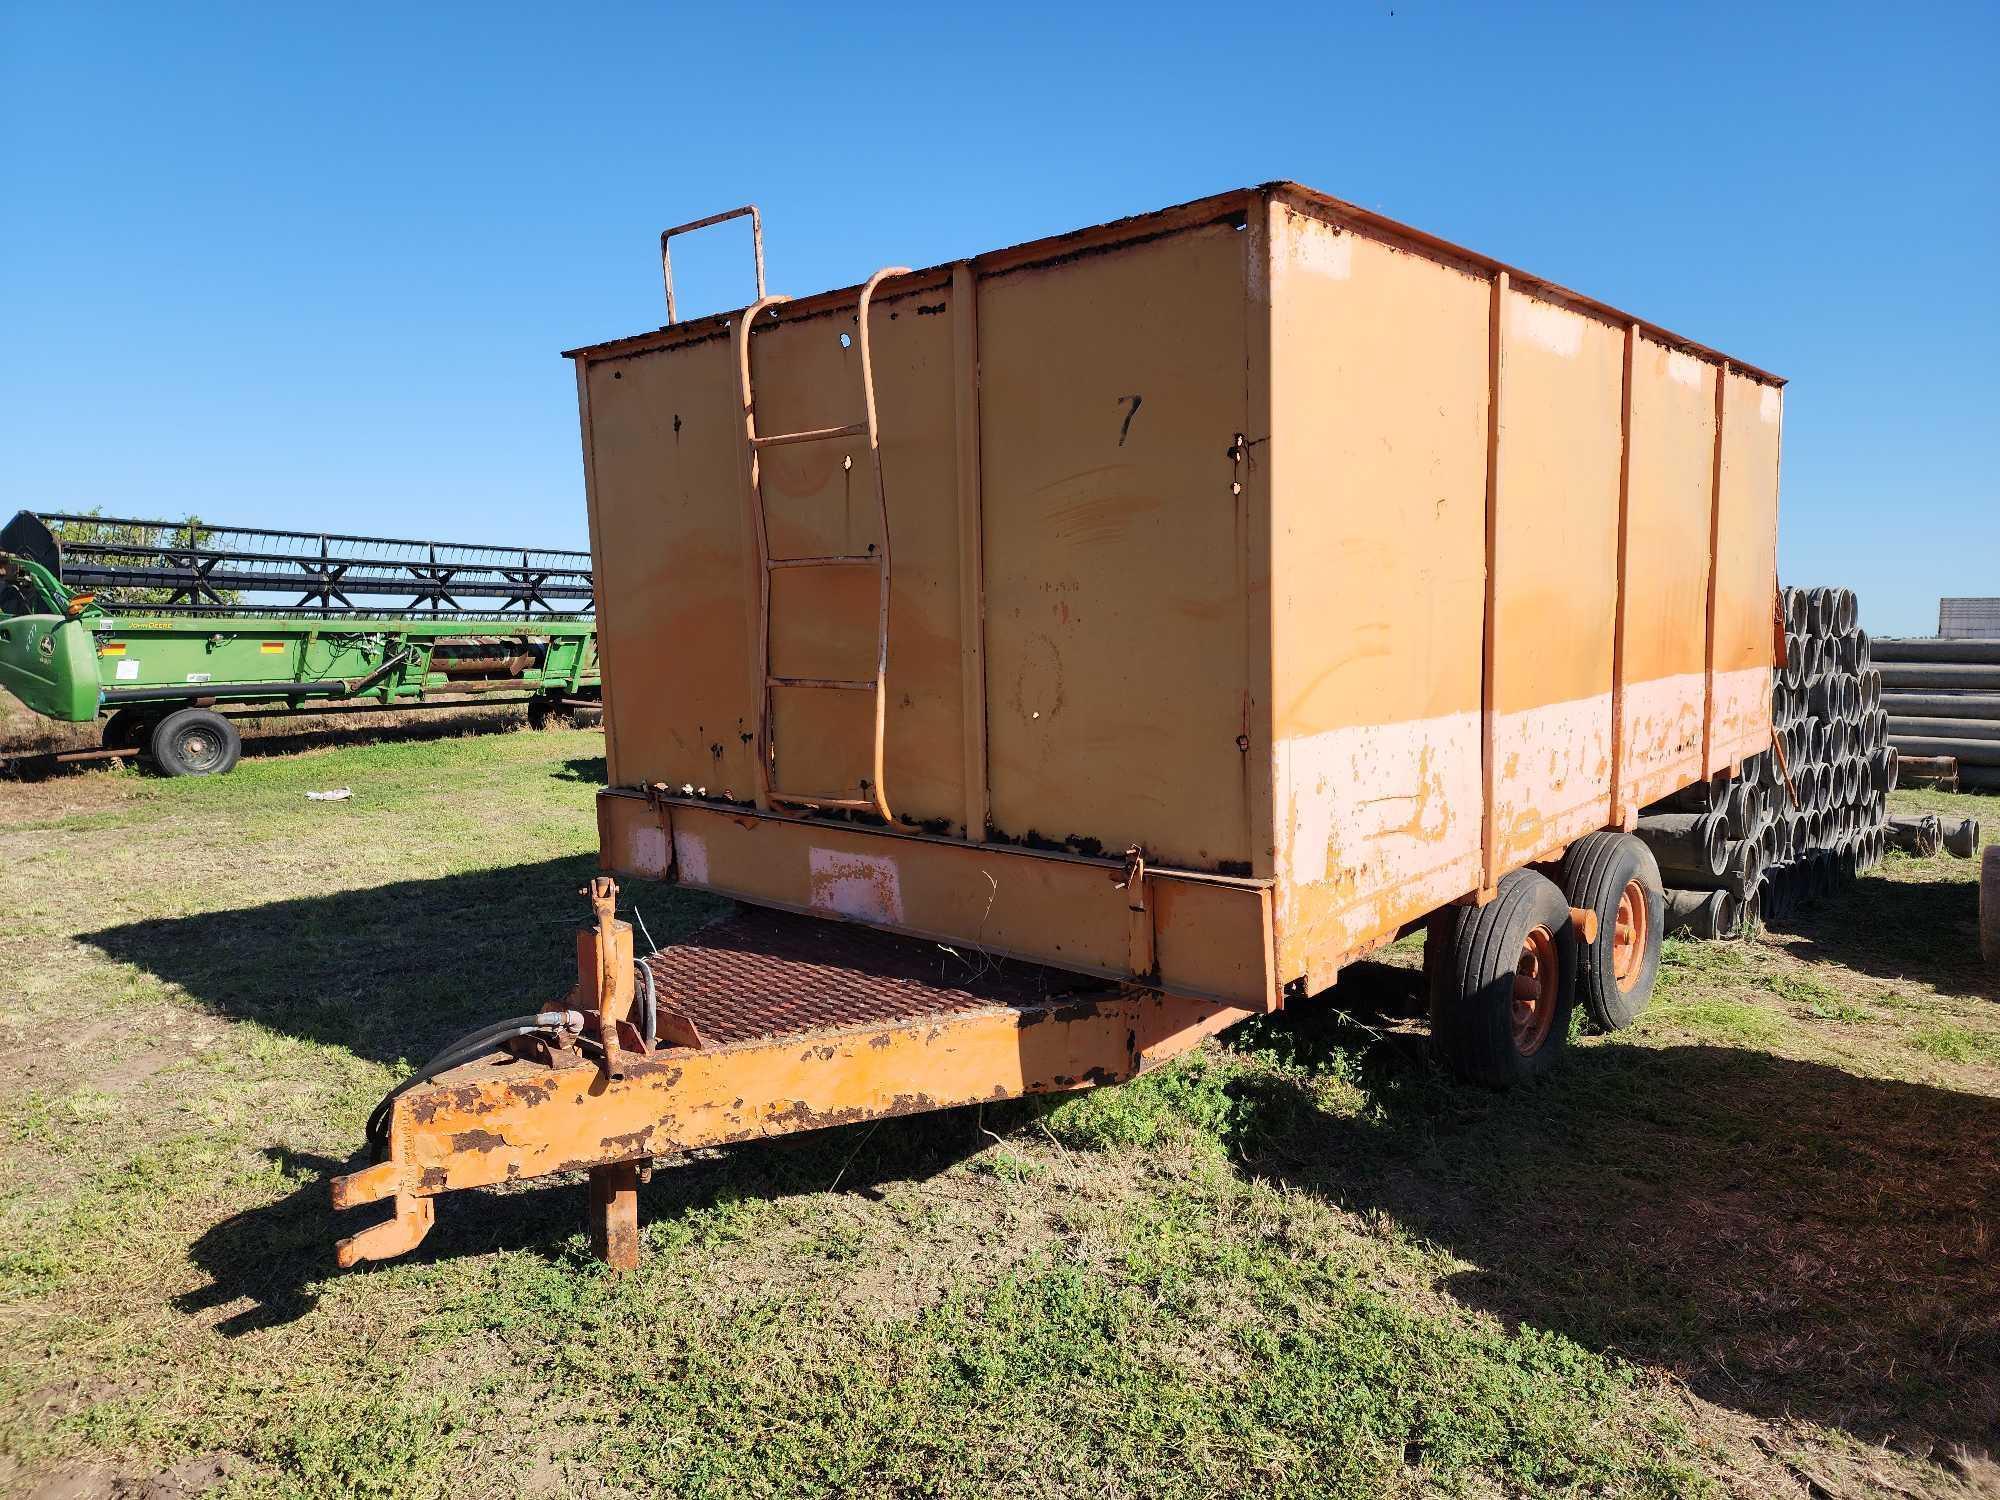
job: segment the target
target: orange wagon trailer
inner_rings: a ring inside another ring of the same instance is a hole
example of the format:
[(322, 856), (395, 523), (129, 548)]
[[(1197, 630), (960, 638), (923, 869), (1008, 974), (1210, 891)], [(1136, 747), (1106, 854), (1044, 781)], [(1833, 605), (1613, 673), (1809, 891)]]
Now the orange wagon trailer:
[(1731, 770), (1769, 746), (1781, 388), (1778, 378), (1560, 287), (1294, 184), (1280, 182), (795, 301), (766, 294), (755, 210), (756, 298), (739, 312), (675, 321), (670, 231), (661, 239), (670, 321), (656, 331), (574, 351), (599, 606), (610, 780), (598, 803), (603, 869), (737, 897), (737, 914), (640, 964), (600, 889), (575, 995), (500, 1040), (449, 1056), (384, 1104), (375, 1166), (336, 1181), (339, 1203), (395, 1199), (395, 1218), (342, 1242), (343, 1262), (399, 1253), (420, 1239), (441, 1191), (588, 1167), (600, 1247), (617, 1262), (636, 1254), (631, 1182), (651, 1159), (708, 1144), (1126, 1078), (1231, 1023), (1330, 986), (1343, 966), (1422, 925), (1429, 934), (1434, 1026), (1445, 1058), (1466, 1077), (1501, 1086), (1545, 1069), (1564, 1046), (1573, 1002), (1615, 1026), (1645, 1003), (1662, 931), (1659, 871), (1631, 830), (1643, 805)]

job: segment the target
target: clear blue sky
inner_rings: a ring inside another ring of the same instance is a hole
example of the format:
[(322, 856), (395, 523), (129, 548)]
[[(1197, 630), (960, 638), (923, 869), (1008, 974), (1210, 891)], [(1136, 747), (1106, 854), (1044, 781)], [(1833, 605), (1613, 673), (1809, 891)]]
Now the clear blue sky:
[[(2000, 6), (1471, 7), (1407, 0), (1361, 6), (820, 7), (733, 12), (729, 6), (101, 6), (0, 0), (0, 504), (70, 508), (553, 545), (584, 539), (573, 377), (557, 351), (662, 321), (654, 241), (662, 226), (754, 198), (764, 207), (773, 289), (801, 293), (855, 281), (882, 263), (926, 264), (1272, 177), (1293, 177), (1551, 277), (1788, 376), (1781, 570), (1787, 581), (1851, 584), (1877, 634), (1929, 631), (1939, 593), (2000, 594), (2000, 183)], [(747, 247), (724, 231), (690, 246), (686, 294), (695, 311), (748, 300)]]

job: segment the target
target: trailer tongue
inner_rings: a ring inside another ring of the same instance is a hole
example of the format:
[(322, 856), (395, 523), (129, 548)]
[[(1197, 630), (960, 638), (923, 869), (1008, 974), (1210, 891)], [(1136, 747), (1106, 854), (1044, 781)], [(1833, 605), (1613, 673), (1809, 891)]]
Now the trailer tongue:
[[(444, 1192), (588, 1169), (593, 1246), (611, 1264), (629, 1269), (638, 1256), (635, 1185), (654, 1157), (836, 1125), (1123, 1081), (1251, 1014), (1247, 1009), (1167, 996), (1152, 990), (785, 912), (744, 907), (634, 965), (630, 925), (599, 920), (579, 929), (579, 981), (571, 996), (489, 1052), (392, 1094), (377, 1131), (378, 1163), (333, 1181), (337, 1209), (393, 1198), (394, 1216), (338, 1242), (341, 1266), (403, 1254), (421, 1241), (434, 1223), (433, 1198)], [(591, 1040), (608, 1014), (618, 1021), (615, 1047)], [(646, 1037), (641, 993), (651, 987), (657, 1032)]]

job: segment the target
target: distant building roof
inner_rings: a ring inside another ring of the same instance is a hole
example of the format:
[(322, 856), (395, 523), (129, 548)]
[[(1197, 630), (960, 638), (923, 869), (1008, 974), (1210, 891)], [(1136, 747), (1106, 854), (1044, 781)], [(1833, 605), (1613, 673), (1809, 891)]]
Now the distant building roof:
[(1972, 639), (2000, 639), (2000, 598), (1942, 598), (1940, 602), (1938, 635), (1947, 638)]

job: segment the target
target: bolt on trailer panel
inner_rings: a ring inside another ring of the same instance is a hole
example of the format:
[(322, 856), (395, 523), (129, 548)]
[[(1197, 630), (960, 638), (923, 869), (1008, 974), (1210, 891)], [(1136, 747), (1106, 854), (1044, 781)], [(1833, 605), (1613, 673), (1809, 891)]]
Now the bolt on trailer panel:
[(1431, 909), (1488, 893), (1502, 876), (1768, 745), (1781, 381), (1642, 320), (1304, 188), (1277, 183), (795, 302), (761, 296), (749, 308), (575, 351), (606, 670), (611, 783), (599, 809), (606, 867), (1235, 1004), (1267, 1007), (1295, 980), (1315, 987)]

